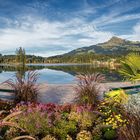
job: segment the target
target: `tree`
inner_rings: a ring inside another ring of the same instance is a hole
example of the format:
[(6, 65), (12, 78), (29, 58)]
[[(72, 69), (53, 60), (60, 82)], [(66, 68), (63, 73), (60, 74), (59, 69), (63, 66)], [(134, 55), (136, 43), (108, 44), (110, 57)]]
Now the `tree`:
[(20, 48), (16, 50), (16, 62), (21, 65), (24, 66), (25, 66), (26, 62), (26, 57), (25, 48), (24, 50), (21, 46)]
[(4, 62), (3, 61), (2, 54), (0, 54), (0, 63)]

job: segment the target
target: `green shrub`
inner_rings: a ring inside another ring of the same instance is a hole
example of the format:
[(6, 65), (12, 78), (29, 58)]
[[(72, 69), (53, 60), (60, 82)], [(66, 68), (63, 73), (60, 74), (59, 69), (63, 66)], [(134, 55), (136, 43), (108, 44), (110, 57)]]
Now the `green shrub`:
[(95, 126), (92, 131), (93, 140), (101, 140), (102, 135), (101, 128), (100, 126)]
[(70, 134), (74, 135), (76, 132), (77, 131), (76, 122), (72, 121), (62, 120), (60, 120), (56, 122), (54, 127), (53, 130), (53, 134), (57, 136), (58, 138), (62, 140), (66, 140), (68, 134)]
[(113, 130), (110, 130), (106, 131), (104, 135), (105, 139), (110, 140), (114, 140), (116, 136), (116, 131), (112, 129)]
[(125, 91), (121, 89), (119, 90), (111, 91), (105, 94), (105, 98), (106, 96), (108, 101), (108, 98), (113, 100), (122, 104), (126, 104), (128, 101), (128, 95), (124, 92)]

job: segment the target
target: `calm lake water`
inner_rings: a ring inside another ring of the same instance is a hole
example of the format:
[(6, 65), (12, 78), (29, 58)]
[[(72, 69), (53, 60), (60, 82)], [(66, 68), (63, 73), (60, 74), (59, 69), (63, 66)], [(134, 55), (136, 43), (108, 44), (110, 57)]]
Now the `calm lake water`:
[(57, 84), (70, 84), (75, 82), (75, 76), (79, 73), (88, 73), (99, 72), (105, 75), (106, 77), (106, 82), (111, 81), (113, 82), (122, 80), (120, 75), (118, 74), (117, 70), (110, 70), (109, 68), (101, 67), (97, 67), (93, 65), (81, 64), (83, 65), (77, 64), (29, 64), (31, 65), (27, 65), (27, 68), (23, 70), (22, 68), (18, 68), (13, 66), (0, 66), (0, 82), (3, 82), (9, 79), (10, 78), (14, 79), (14, 78), (17, 73), (21, 75), (26, 75), (27, 71), (30, 70), (36, 70), (39, 74), (38, 84), (39, 83)]

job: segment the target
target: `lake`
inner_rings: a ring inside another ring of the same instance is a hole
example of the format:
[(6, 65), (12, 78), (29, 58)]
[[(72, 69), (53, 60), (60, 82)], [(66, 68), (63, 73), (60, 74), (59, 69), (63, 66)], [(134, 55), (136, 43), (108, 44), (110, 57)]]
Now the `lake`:
[(106, 82), (116, 82), (123, 80), (117, 71), (118, 70), (112, 70), (106, 67), (98, 67), (94, 65), (86, 64), (28, 64), (26, 69), (20, 68), (15, 66), (5, 65), (1, 65), (0, 68), (0, 82), (3, 82), (9, 79), (10, 78), (14, 79), (15, 75), (18, 73), (21, 75), (26, 75), (27, 71), (32, 70), (36, 70), (39, 74), (38, 84), (39, 83), (58, 84), (71, 84), (75, 82), (75, 76), (80, 73), (91, 73), (98, 72), (104, 74), (106, 78)]

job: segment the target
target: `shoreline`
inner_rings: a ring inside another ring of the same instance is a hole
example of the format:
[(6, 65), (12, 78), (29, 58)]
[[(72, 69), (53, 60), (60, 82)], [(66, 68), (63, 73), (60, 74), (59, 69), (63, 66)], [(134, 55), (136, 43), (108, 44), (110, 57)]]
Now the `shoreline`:
[[(38, 102), (45, 103), (49, 103), (49, 102), (61, 104), (68, 103), (72, 103), (74, 100), (76, 96), (76, 91), (75, 93), (74, 86), (75, 88), (76, 84), (50, 84), (42, 83), (44, 84), (39, 84), (39, 91)], [(115, 88), (129, 86), (140, 85), (140, 83), (134, 84), (133, 84), (129, 82), (112, 82), (110, 83), (101, 83), (99, 84), (101, 91), (100, 89), (101, 98), (103, 95), (103, 93), (107, 91), (111, 88)], [(0, 93), (0, 98), (6, 100), (12, 100), (13, 98), (13, 93), (1, 92)], [(0, 85), (0, 89), (11, 89), (8, 86)]]

